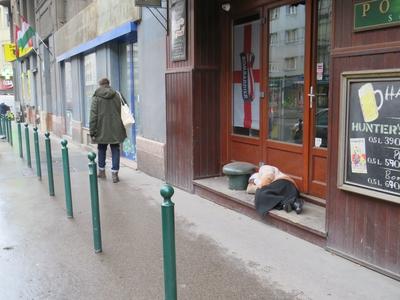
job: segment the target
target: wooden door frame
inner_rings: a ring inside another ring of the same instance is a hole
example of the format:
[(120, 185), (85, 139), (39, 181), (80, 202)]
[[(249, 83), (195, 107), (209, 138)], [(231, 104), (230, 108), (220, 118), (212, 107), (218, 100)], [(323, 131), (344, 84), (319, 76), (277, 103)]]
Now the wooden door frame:
[[(220, 91), (221, 103), (221, 166), (232, 160), (232, 141), (241, 142), (260, 146), (260, 154), (258, 161), (268, 162), (268, 149), (280, 149), (303, 155), (302, 156), (301, 184), (300, 188), (302, 192), (309, 192), (312, 168), (312, 156), (320, 156), (326, 158), (327, 150), (314, 148), (311, 140), (313, 121), (312, 111), (309, 107), (309, 98), (310, 88), (313, 78), (312, 67), (315, 60), (312, 56), (315, 52), (313, 47), (316, 47), (314, 39), (314, 23), (317, 17), (315, 8), (318, 4), (318, 0), (309, 0), (305, 1), (305, 25), (304, 66), (303, 136), (303, 144), (299, 145), (272, 140), (268, 138), (269, 129), (268, 124), (269, 94), (268, 80), (269, 76), (269, 65), (268, 61), (269, 49), (269, 10), (273, 8), (285, 5), (295, 4), (301, 2), (294, 0), (267, 2), (269, 1), (256, 1), (238, 6), (244, 9), (234, 9), (231, 15), (225, 15), (222, 20), (221, 25), (221, 36), (224, 41), (221, 48), (221, 87)], [(233, 75), (232, 61), (233, 57), (232, 49), (233, 45), (233, 27), (235, 20), (256, 14), (259, 14), (261, 20), (260, 31), (260, 91), (266, 95), (262, 98), (260, 96), (260, 129), (258, 138), (234, 135), (232, 131), (232, 99), (233, 93), (232, 89)]]

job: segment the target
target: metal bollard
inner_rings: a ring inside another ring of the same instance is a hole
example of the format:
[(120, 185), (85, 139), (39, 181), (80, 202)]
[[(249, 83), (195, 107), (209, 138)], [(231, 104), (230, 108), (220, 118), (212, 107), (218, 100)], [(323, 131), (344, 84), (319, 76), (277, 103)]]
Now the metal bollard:
[(174, 189), (169, 185), (165, 185), (161, 188), (160, 193), (164, 200), (161, 206), (162, 220), (163, 244), (164, 270), (164, 276), (165, 298), (167, 300), (176, 300), (177, 298), (176, 266), (175, 239), (174, 211), (174, 204), (171, 200), (171, 198), (174, 193)]
[(9, 144), (10, 142), (10, 136), (8, 123), (8, 119), (5, 115), (4, 117), (4, 125), (6, 132), (6, 139)]
[(34, 134), (33, 132), (34, 138), (35, 157), (36, 159), (36, 173), (40, 181), (42, 179), (41, 168), (40, 152), (39, 148), (39, 144), (38, 129), (36, 126), (34, 129), (33, 127)]
[(12, 125), (11, 120), (7, 118), (8, 122), (9, 139), (9, 142), (11, 146), (13, 146), (13, 142), (12, 131)]
[(69, 218), (73, 218), (72, 196), (71, 191), (71, 181), (70, 177), (69, 158), (67, 144), (68, 144), (67, 140), (62, 140), (61, 142), (62, 148), (61, 146), (63, 165), (63, 169), (64, 181), (65, 191), (66, 203), (67, 217)]
[(26, 148), (26, 152), (27, 164), (30, 169), (31, 167), (31, 160), (30, 145), (29, 128), (27, 123), (25, 123), (25, 136)]
[(17, 124), (18, 138), (19, 148), (19, 152), (20, 158), (23, 158), (23, 154), (22, 139), (21, 124), (19, 121)]
[(52, 157), (51, 150), (50, 137), (49, 139), (50, 133), (46, 131), (45, 136), (46, 155), (47, 161), (48, 176), (49, 194), (50, 196), (54, 196), (55, 195), (54, 188), (53, 169), (52, 164)]
[(2, 126), (3, 134), (5, 136), (5, 140), (7, 140), (7, 130), (5, 124), (5, 119), (3, 115), (0, 115), (0, 122)]
[(101, 231), (100, 221), (99, 204), (98, 190), (97, 173), (97, 169), (95, 159), (97, 155), (93, 152), (88, 153), (89, 163), (89, 172), (90, 190), (91, 198), (92, 218), (93, 230), (94, 244), (95, 252), (97, 253), (102, 252)]
[(0, 115), (0, 134), (1, 136), (4, 135), (3, 124), (3, 117), (4, 116)]

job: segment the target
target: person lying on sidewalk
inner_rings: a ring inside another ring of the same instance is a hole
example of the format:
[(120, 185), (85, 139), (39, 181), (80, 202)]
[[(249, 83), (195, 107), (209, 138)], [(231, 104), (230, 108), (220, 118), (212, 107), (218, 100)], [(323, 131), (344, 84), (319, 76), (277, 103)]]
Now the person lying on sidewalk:
[(267, 165), (263, 165), (258, 172), (254, 174), (250, 177), (247, 192), (250, 193), (255, 193), (255, 202), (256, 210), (263, 216), (269, 211), (273, 209), (283, 209), (288, 212), (295, 210), (298, 215), (302, 212), (303, 204), (303, 200), (299, 196), (298, 188), (294, 180), (289, 176), (273, 166)]

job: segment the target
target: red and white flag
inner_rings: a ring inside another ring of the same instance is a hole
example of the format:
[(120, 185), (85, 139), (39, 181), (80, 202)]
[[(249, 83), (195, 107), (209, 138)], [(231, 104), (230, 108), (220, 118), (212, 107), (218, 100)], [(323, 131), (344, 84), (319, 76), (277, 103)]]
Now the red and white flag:
[(259, 108), (260, 102), (260, 20), (234, 26), (234, 44), (233, 53), (234, 57), (233, 64), (233, 126), (259, 130), (260, 124)]

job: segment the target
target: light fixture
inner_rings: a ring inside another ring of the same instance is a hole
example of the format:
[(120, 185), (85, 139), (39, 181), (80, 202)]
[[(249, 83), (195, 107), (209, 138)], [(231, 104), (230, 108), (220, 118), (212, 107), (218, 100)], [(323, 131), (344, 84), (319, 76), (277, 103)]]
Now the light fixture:
[(231, 8), (231, 7), (230, 3), (223, 3), (221, 6), (222, 10), (226, 11), (224, 12), (229, 12)]

